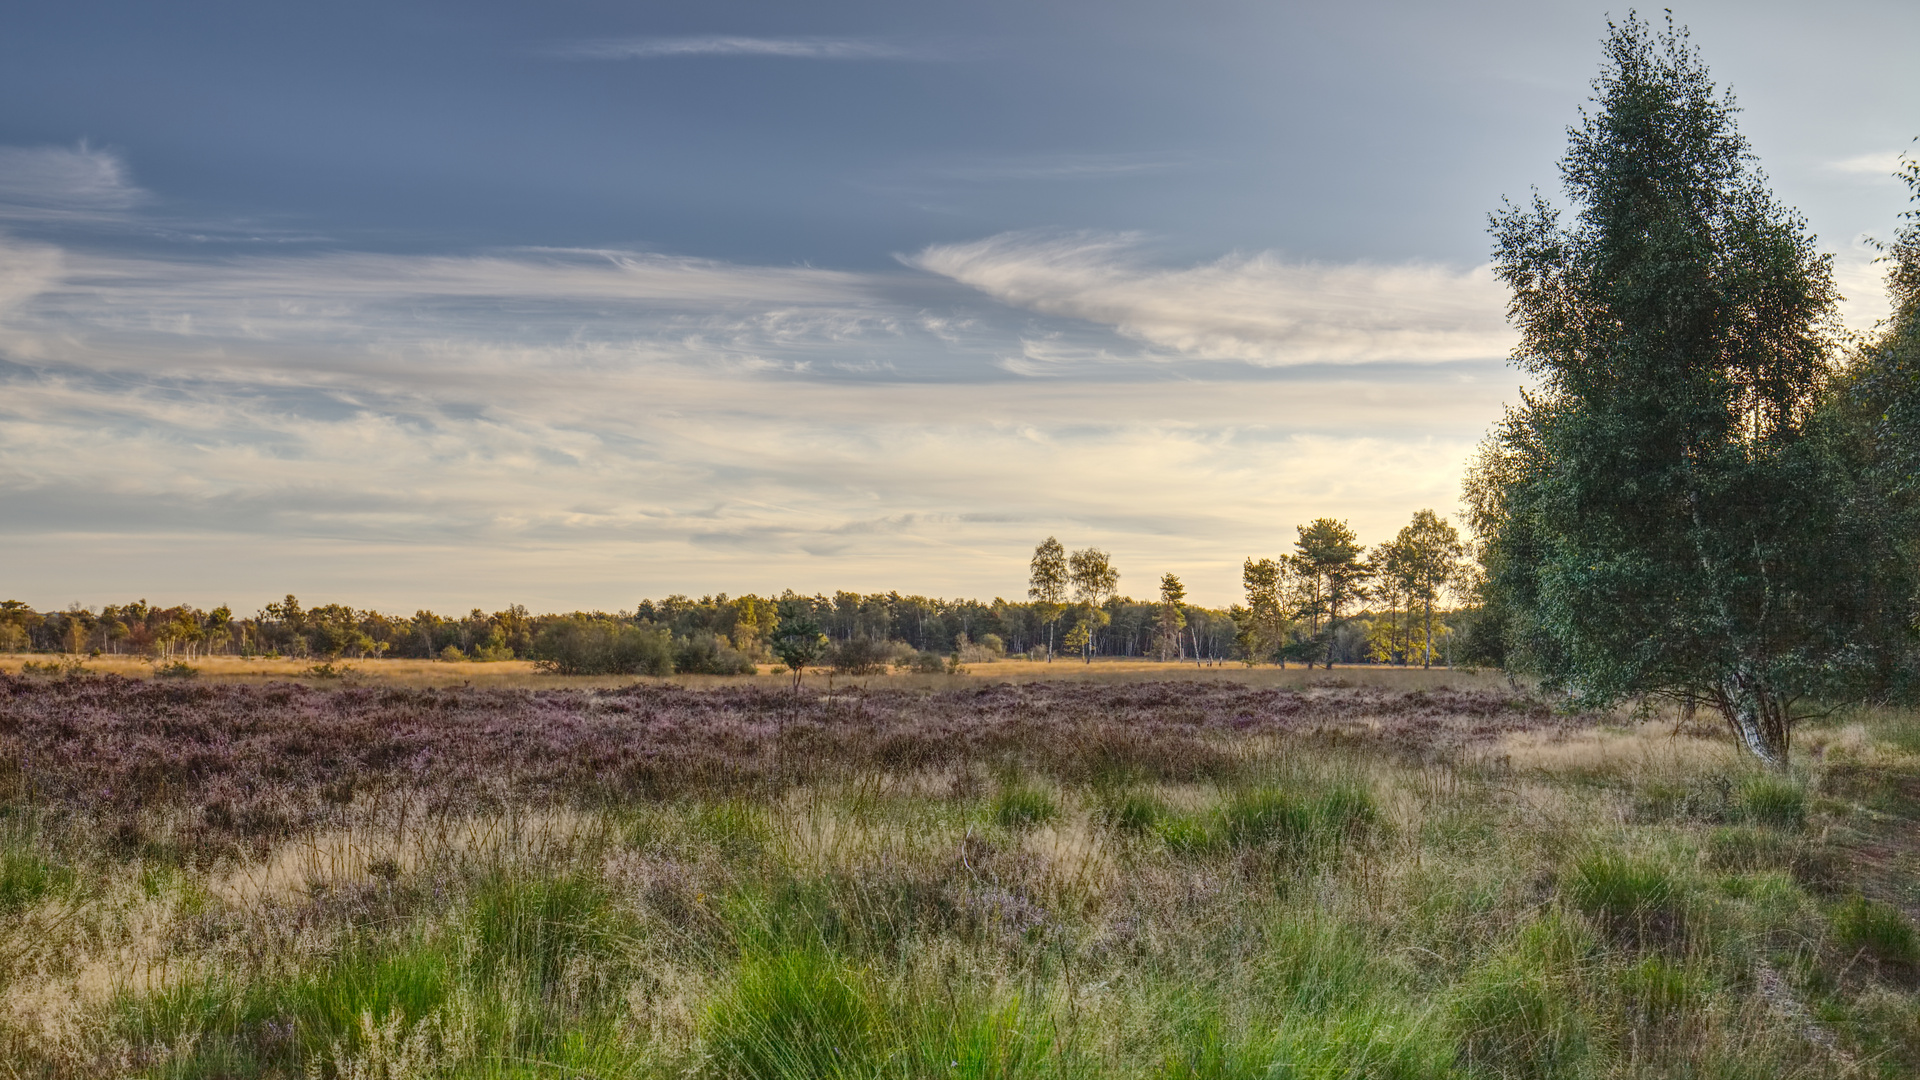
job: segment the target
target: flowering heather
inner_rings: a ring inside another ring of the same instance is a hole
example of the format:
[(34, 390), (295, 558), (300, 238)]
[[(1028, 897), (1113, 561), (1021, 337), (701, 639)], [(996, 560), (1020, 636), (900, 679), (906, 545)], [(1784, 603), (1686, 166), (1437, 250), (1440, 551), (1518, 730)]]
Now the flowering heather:
[(614, 691), (551, 691), (162, 683), (113, 677), (38, 679), (0, 675), (0, 759), (20, 769), (38, 799), (100, 814), (161, 807), (202, 807), (208, 834), (282, 836), (323, 821), (354, 794), (399, 789), (444, 808), (532, 799), (586, 802), (732, 793), (880, 771), (926, 769), (965, 763), (1015, 764), (1073, 781), (1112, 775), (1183, 781), (1228, 775), (1240, 760), (1232, 744), (1251, 736), (1303, 736), (1374, 747), (1399, 756), (1441, 754), (1518, 730), (1577, 723), (1551, 717), (1540, 703), (1507, 692), (1444, 690), (1404, 692), (1364, 687), (1253, 688), (1231, 683), (1029, 683), (939, 693), (853, 689), (830, 695), (752, 687), (699, 690), (645, 683)]

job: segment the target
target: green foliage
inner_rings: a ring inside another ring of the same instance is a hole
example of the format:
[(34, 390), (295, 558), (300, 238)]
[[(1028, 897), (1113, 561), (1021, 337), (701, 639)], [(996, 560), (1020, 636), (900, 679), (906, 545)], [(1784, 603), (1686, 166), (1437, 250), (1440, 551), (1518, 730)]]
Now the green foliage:
[(611, 619), (576, 616), (546, 625), (535, 639), (531, 654), (541, 670), (560, 675), (640, 675), (663, 676), (674, 673), (671, 636), (662, 628), (624, 624)]
[(1707, 981), (1699, 970), (1653, 953), (1617, 971), (1615, 987), (1632, 1021), (1645, 1025), (1661, 1024), (1682, 1016), (1700, 1007), (1707, 993)]
[(737, 675), (754, 674), (758, 670), (753, 661), (710, 631), (697, 631), (675, 643), (673, 654), (673, 672), (681, 674)]
[(173, 661), (165, 664), (156, 665), (154, 669), (154, 677), (162, 679), (190, 679), (195, 678), (200, 674), (199, 669), (194, 667), (183, 661)]
[(818, 624), (805, 614), (783, 608), (781, 620), (771, 644), (774, 656), (793, 673), (797, 684), (806, 667), (814, 665), (827, 655), (829, 644)]
[(1307, 525), (1297, 526), (1296, 552), (1287, 558), (1298, 588), (1299, 614), (1310, 622), (1310, 640), (1303, 655), (1309, 658), (1324, 646), (1324, 660), (1330, 667), (1333, 662), (1336, 632), (1343, 608), (1366, 597), (1365, 583), (1374, 569), (1361, 558), (1365, 552), (1348, 523), (1321, 517)]
[(483, 969), (513, 972), (547, 985), (557, 979), (571, 958), (600, 946), (607, 931), (609, 898), (601, 881), (586, 875), (520, 874), (501, 869), (478, 882), (469, 901), (469, 929), (472, 935), (475, 961)]
[(880, 674), (886, 671), (895, 653), (887, 643), (864, 637), (848, 639), (831, 650), (830, 662), (835, 671), (848, 676), (866, 676)]

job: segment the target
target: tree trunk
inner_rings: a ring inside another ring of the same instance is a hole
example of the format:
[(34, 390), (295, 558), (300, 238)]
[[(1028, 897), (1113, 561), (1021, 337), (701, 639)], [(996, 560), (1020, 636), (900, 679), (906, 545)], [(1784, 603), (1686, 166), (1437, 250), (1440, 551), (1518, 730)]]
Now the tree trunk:
[(1745, 748), (1770, 768), (1783, 771), (1788, 765), (1790, 722), (1786, 707), (1770, 692), (1763, 679), (1743, 665), (1724, 677), (1715, 695), (1719, 706), (1733, 732)]
[(1425, 658), (1423, 668), (1431, 669), (1432, 653), (1432, 603), (1429, 599), (1425, 604)]

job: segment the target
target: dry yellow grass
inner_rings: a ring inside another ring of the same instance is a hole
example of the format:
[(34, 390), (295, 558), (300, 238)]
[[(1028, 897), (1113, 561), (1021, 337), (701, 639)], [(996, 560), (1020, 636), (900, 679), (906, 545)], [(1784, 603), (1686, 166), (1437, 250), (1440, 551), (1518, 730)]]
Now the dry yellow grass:
[[(1010, 660), (971, 664), (960, 674), (893, 673), (849, 678), (821, 669), (808, 671), (804, 683), (821, 690), (841, 687), (947, 689), (987, 682), (1085, 681), (1118, 683), (1193, 679), (1270, 686), (1300, 687), (1328, 682), (1409, 689), (1505, 687), (1506, 677), (1499, 672), (1440, 668), (1428, 669), (1346, 664), (1331, 670), (1266, 665), (1250, 668), (1237, 663), (1212, 666), (1127, 658), (1098, 658), (1090, 664), (1068, 658), (1053, 662)], [(691, 687), (790, 683), (792, 675), (772, 665), (762, 665), (758, 675), (741, 677), (690, 675), (640, 680), (632, 676), (559, 676), (543, 673), (530, 661), (458, 662), (405, 659), (348, 659), (333, 661), (333, 669), (347, 671), (346, 680), (416, 687), (453, 686), (543, 688), (614, 688), (638, 681), (667, 682)], [(321, 661), (214, 656), (189, 661), (201, 679), (224, 682), (309, 681), (324, 684), (341, 680), (313, 678), (311, 671)], [(88, 671), (137, 678), (152, 678), (156, 665), (146, 657), (105, 655), (80, 659)], [(0, 672), (18, 674), (27, 663), (67, 662), (69, 657), (35, 654), (0, 654)]]

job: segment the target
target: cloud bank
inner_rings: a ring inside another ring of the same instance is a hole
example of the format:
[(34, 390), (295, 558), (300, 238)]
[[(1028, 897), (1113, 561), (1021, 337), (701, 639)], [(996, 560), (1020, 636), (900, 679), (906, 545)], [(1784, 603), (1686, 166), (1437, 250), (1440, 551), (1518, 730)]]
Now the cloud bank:
[(1379, 361), (1432, 362), (1504, 357), (1516, 339), (1504, 320), (1506, 294), (1487, 267), (1465, 270), (1418, 264), (1392, 265), (1291, 263), (1269, 254), (1234, 256), (1177, 270), (1149, 266), (1136, 257), (1137, 238), (1111, 235), (1012, 233), (967, 243), (930, 246), (904, 260), (907, 264), (951, 279), (1018, 308), (1098, 323), (1186, 358), (1242, 362), (1262, 366)]

